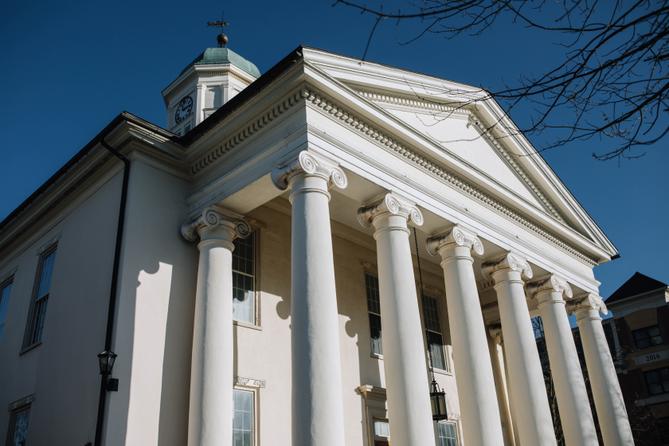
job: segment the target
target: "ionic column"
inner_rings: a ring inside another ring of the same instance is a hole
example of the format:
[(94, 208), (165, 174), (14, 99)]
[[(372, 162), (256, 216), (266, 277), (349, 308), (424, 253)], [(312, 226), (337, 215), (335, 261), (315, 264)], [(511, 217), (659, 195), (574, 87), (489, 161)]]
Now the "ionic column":
[(429, 395), (429, 387), (424, 344), (409, 239), (408, 219), (419, 226), (423, 222), (422, 214), (413, 204), (394, 194), (387, 194), (381, 202), (359, 210), (358, 217), (362, 225), (374, 225), (377, 251), (381, 316), (383, 331), (382, 337), (388, 410), (392, 443), (401, 446), (435, 446), (435, 440)]
[(509, 380), (511, 411), (516, 420), (520, 420), (517, 424), (520, 443), (530, 445), (556, 445), (556, 439), (541, 366), (526, 299), (522, 277), (532, 278), (532, 270), (526, 260), (515, 254), (509, 253), (500, 260), (483, 265), (493, 277), (498, 300), (498, 305), (505, 345)]
[(484, 322), (477, 289), (473, 267), (472, 249), (478, 255), (483, 255), (483, 245), (476, 235), (456, 225), (447, 236), (432, 237), (428, 241), (428, 251), (432, 254), (440, 253), (442, 260), (441, 265), (444, 271), (449, 323), (453, 348), (456, 383), (461, 412), (465, 444), (475, 446), (491, 446), (504, 444), (491, 361), (488, 351)]
[(623, 397), (612, 358), (602, 325), (602, 319), (599, 312), (606, 314), (607, 310), (605, 304), (598, 295), (590, 294), (572, 307), (575, 312), (585, 356), (586, 364), (599, 422), (605, 446), (612, 446), (633, 445), (633, 438)]
[(537, 302), (544, 328), (551, 373), (555, 386), (559, 412), (566, 443), (569, 446), (597, 445), (598, 441), (582, 372), (563, 297), (572, 298), (571, 288), (564, 279), (552, 275), (547, 279), (529, 287)]
[(292, 404), (292, 445), (297, 446), (341, 446), (345, 444), (338, 313), (337, 306), (329, 203), (330, 195), (328, 191), (330, 182), (343, 189), (347, 186), (346, 174), (334, 163), (310, 152), (301, 152), (295, 161), (272, 172), (274, 184), (281, 189), (290, 188), (290, 201), (292, 205), (291, 240), (291, 340)]
[(238, 217), (217, 208), (207, 208), (195, 222), (182, 226), (182, 234), (189, 242), (198, 240), (199, 258), (194, 320), (190, 391), (188, 446), (216, 446), (232, 444), (233, 396), (233, 318), (232, 261), (233, 241), (236, 237), (249, 235), (250, 227)]

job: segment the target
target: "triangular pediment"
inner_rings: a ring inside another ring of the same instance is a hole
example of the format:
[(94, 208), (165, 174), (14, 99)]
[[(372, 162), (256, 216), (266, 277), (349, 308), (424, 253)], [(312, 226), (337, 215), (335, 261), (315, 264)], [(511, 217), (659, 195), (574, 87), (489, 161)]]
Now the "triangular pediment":
[(394, 123), (443, 151), (444, 156), (455, 160), (464, 168), (456, 173), (464, 178), (485, 177), (491, 192), (506, 196), (507, 204), (521, 211), (539, 212), (556, 224), (575, 233), (610, 256), (618, 252), (601, 230), (494, 100), (490, 99), (471, 100), (477, 96), (487, 97), (480, 89), (416, 73), (361, 61), (316, 50), (304, 49), (305, 63), (319, 73), (331, 79), (351, 94), (373, 106), (375, 112), (387, 119), (392, 118)]

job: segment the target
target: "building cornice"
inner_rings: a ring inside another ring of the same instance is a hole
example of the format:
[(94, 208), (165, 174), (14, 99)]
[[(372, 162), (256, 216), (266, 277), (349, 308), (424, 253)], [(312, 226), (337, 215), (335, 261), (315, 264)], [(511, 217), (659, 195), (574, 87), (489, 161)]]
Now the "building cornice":
[(437, 177), (479, 202), (518, 223), (547, 240), (572, 256), (589, 265), (593, 266), (598, 263), (595, 259), (588, 257), (571, 245), (563, 241), (547, 230), (534, 223), (524, 216), (490, 196), (461, 177), (410, 149), (396, 139), (347, 109), (313, 90), (305, 87), (300, 95), (308, 102), (331, 117), (345, 124), (387, 150), (389, 150), (428, 173)]

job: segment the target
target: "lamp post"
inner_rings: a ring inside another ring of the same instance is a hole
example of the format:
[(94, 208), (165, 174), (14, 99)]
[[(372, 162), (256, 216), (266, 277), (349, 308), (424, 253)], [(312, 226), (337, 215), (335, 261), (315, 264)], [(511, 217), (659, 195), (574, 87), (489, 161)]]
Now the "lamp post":
[(112, 378), (110, 376), (112, 372), (113, 368), (117, 355), (113, 351), (105, 350), (97, 355), (99, 364), (100, 373), (105, 381), (105, 389), (108, 391), (118, 391), (118, 379)]

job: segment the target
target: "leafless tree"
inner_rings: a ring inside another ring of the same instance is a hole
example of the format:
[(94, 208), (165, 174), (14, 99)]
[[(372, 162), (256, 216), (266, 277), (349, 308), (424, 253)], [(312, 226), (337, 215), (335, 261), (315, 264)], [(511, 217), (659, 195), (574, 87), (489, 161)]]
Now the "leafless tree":
[(669, 131), (669, 72), (669, 0), (434, 0), (396, 1), (335, 0), (335, 5), (344, 5), (374, 17), (365, 55), (379, 24), (387, 21), (399, 24), (414, 21), (420, 24), (419, 30), (409, 41), (433, 34), (454, 38), (464, 34), (480, 36), (497, 24), (505, 21), (553, 35), (556, 42), (564, 46), (564, 58), (542, 74), (519, 79), (517, 83), (489, 93), (509, 111), (521, 104), (529, 105), (534, 111), (530, 123), (520, 130), (525, 133), (545, 132), (551, 140), (538, 149), (544, 150), (563, 146), (571, 142), (601, 138), (607, 145), (604, 150), (592, 155), (597, 159), (603, 160), (638, 157), (645, 153), (644, 148), (663, 139)]

